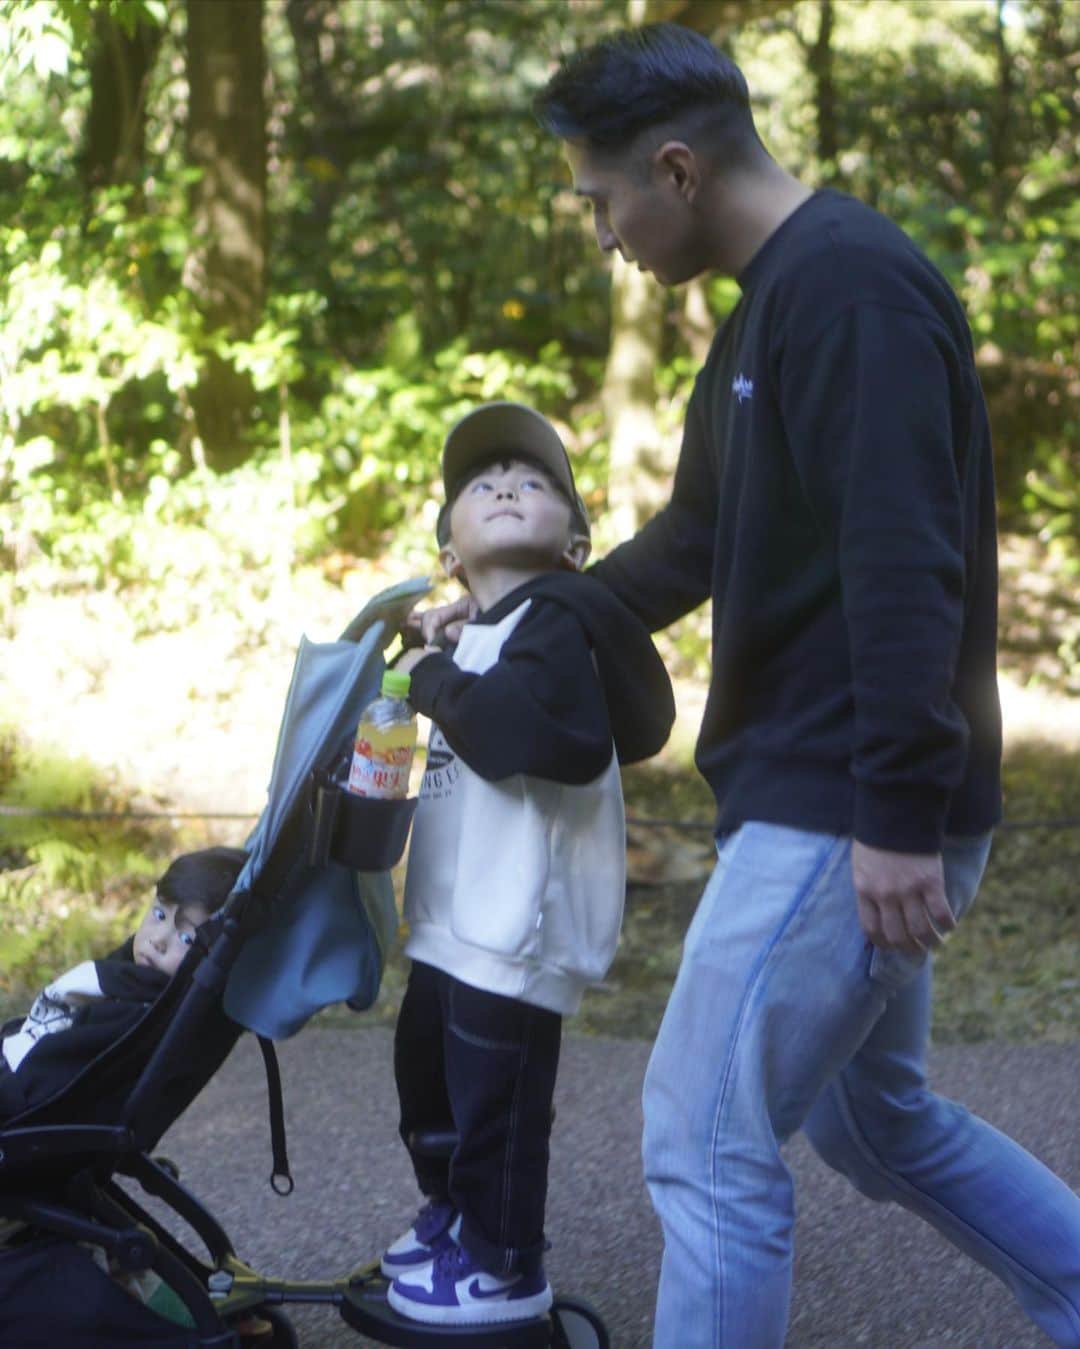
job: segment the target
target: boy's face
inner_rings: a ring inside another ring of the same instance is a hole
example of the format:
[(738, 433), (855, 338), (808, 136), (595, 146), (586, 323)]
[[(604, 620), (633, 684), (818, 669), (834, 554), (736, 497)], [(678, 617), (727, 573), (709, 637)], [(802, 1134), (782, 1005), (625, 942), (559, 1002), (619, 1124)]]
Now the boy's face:
[(450, 538), (441, 555), (446, 570), (454, 576), (463, 571), (468, 577), (485, 568), (510, 567), (545, 571), (567, 566), (576, 569), (582, 561), (580, 541), (571, 535), (571, 509), (569, 503), (544, 471), (525, 462), (509, 458), (481, 469), (461, 489), (452, 504), (450, 515)]
[(196, 928), (211, 915), (201, 905), (185, 904), (183, 908), (155, 896), (134, 935), (133, 956), (135, 963), (156, 969), (170, 976), (174, 974), (194, 940)]

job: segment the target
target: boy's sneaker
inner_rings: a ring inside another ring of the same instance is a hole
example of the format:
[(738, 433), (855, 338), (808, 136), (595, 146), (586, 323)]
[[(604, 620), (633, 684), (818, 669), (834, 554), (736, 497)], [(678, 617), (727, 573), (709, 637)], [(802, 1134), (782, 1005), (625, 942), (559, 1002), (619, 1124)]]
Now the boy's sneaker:
[(553, 1294), (542, 1268), (531, 1274), (495, 1275), (480, 1267), (463, 1247), (455, 1242), (430, 1264), (393, 1279), (387, 1294), (390, 1305), (404, 1317), (431, 1324), (450, 1325), (488, 1324), (521, 1320), (540, 1316), (552, 1306)]
[(429, 1264), (441, 1252), (455, 1244), (461, 1225), (461, 1217), (448, 1201), (431, 1201), (421, 1209), (409, 1230), (391, 1244), (382, 1256), (381, 1271), (390, 1279)]

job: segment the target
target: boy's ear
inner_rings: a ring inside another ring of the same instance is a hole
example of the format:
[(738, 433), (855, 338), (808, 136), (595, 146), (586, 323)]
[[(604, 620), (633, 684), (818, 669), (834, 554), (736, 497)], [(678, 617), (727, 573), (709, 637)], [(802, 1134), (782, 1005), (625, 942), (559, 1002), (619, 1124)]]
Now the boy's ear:
[(561, 561), (564, 568), (575, 571), (580, 571), (584, 566), (591, 552), (591, 542), (585, 535), (572, 535), (561, 557)]
[(439, 554), (439, 561), (446, 576), (461, 580), (464, 584), (464, 569), (453, 548), (452, 544), (448, 543), (441, 548)]

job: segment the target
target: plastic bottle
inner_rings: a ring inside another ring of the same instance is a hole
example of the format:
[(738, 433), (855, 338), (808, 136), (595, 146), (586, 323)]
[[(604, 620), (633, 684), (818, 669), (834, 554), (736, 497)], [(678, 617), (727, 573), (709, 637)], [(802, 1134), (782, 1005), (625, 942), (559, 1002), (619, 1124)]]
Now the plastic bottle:
[(411, 681), (408, 673), (388, 669), (383, 676), (380, 695), (370, 702), (362, 713), (357, 729), (347, 786), (353, 794), (384, 799), (400, 799), (407, 797), (411, 767), (417, 736), (416, 716), (407, 699)]

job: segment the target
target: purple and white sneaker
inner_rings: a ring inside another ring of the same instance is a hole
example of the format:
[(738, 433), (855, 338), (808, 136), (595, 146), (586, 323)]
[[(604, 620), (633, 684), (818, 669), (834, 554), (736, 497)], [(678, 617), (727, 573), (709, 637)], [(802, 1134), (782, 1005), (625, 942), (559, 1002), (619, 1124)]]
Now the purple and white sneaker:
[(463, 1247), (456, 1242), (436, 1257), (432, 1263), (395, 1278), (388, 1290), (388, 1303), (404, 1317), (426, 1323), (444, 1325), (491, 1324), (529, 1319), (544, 1314), (552, 1305), (553, 1293), (542, 1268), (531, 1274), (495, 1275), (480, 1267)]
[(461, 1216), (448, 1201), (429, 1201), (419, 1212), (411, 1227), (388, 1247), (381, 1259), (381, 1272), (390, 1279), (430, 1264), (442, 1251), (454, 1246), (461, 1226)]

